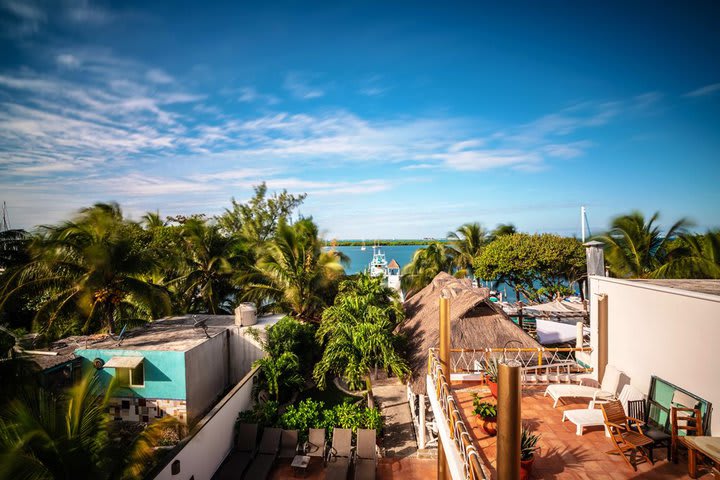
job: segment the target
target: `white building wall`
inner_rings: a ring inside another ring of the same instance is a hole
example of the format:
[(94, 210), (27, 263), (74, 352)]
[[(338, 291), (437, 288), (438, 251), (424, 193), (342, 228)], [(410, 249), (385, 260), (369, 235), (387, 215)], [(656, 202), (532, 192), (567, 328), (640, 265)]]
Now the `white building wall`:
[(643, 283), (604, 277), (592, 276), (590, 280), (591, 302), (592, 357), (593, 365), (597, 372), (597, 307), (599, 294), (606, 294), (608, 299), (608, 363), (614, 365), (628, 376), (631, 384), (647, 395), (652, 374), (704, 398), (712, 403), (715, 410), (711, 422), (711, 430), (714, 435), (720, 434), (720, 297)]
[[(253, 378), (257, 373), (257, 369), (252, 369), (198, 424), (194, 430), (194, 434), (185, 440), (178, 446), (179, 450), (160, 472), (155, 476), (155, 480), (197, 479), (210, 479), (232, 449), (234, 442), (235, 421), (239, 412), (250, 409), (252, 405), (252, 394)], [(171, 474), (172, 465), (176, 460), (180, 462), (180, 472), (176, 475)]]

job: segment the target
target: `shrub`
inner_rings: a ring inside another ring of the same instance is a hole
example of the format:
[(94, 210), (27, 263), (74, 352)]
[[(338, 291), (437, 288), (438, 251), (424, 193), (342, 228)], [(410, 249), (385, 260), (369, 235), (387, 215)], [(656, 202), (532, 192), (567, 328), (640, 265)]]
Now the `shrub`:
[(278, 424), (278, 413), (279, 403), (274, 401), (268, 401), (263, 403), (256, 403), (253, 407), (253, 409), (240, 412), (236, 421), (236, 426), (241, 423), (257, 423), (262, 426), (274, 426)]

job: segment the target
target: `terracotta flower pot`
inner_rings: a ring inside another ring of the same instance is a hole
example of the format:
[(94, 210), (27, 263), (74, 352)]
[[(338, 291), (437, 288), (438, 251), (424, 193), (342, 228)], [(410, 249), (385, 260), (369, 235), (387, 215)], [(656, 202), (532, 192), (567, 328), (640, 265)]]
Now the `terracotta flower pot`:
[(491, 437), (497, 436), (497, 420), (494, 416), (490, 418), (482, 418), (482, 427), (485, 432)]
[(498, 384), (489, 380), (490, 379), (486, 379), (486, 382), (490, 390), (492, 396), (497, 399), (498, 389)]
[(532, 467), (534, 460), (534, 454), (530, 459), (526, 460), (521, 460), (520, 471), (520, 480), (526, 480), (530, 478), (532, 471)]

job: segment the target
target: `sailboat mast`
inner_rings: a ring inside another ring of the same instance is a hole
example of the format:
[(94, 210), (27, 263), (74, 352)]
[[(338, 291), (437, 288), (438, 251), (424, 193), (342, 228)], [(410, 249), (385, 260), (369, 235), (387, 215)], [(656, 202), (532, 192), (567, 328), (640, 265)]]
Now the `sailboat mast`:
[(581, 235), (582, 243), (585, 243), (586, 239), (586, 225), (585, 221), (586, 217), (586, 211), (585, 206), (581, 206)]

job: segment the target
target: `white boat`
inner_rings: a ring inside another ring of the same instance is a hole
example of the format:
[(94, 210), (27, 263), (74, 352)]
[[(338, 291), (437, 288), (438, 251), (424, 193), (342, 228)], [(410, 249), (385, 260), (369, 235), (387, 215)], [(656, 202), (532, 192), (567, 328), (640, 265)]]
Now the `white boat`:
[(371, 277), (385, 277), (387, 274), (387, 263), (385, 255), (382, 251), (379, 246), (375, 245), (373, 248), (373, 256), (371, 261), (369, 265), (369, 273)]
[(366, 250), (366, 246), (364, 240), (363, 240), (361, 248), (361, 251), (365, 251)]

